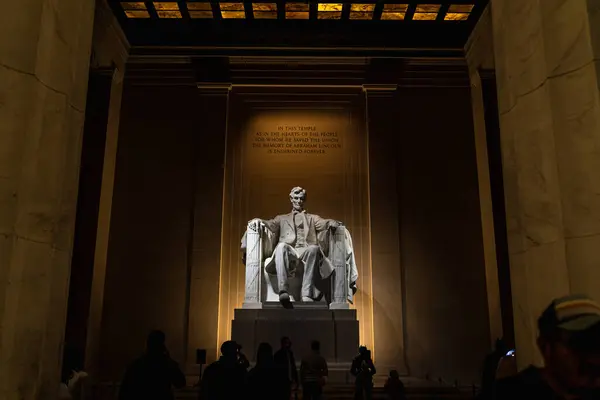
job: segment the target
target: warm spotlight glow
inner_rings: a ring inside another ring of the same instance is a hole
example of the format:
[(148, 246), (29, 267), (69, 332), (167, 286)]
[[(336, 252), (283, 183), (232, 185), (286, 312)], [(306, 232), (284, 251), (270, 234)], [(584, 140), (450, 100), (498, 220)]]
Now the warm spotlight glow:
[(404, 20), (408, 8), (408, 4), (385, 4), (381, 17), (382, 20)]
[(285, 13), (286, 19), (309, 19), (309, 5), (306, 3), (286, 3), (285, 8), (286, 6)]
[(122, 2), (121, 5), (124, 11), (127, 18), (150, 18), (149, 12), (147, 10), (146, 6), (144, 2)]
[(343, 5), (339, 3), (318, 3), (318, 19), (340, 19), (342, 11)]
[(213, 18), (212, 5), (208, 2), (187, 2), (187, 6), (190, 18), (201, 18), (208, 19)]
[(445, 21), (462, 21), (467, 20), (470, 14), (466, 13), (447, 13), (444, 18)]
[(121, 5), (124, 10), (147, 10), (146, 6), (144, 2), (122, 2)]
[(158, 11), (163, 10), (168, 10), (172, 11), (173, 10), (179, 10), (178, 4), (175, 2), (154, 2), (155, 9)]
[(222, 18), (227, 19), (241, 19), (245, 18), (244, 3), (220, 3), (220, 7)]
[(351, 7), (349, 18), (357, 20), (371, 20), (373, 17), (373, 13), (375, 8), (375, 4), (352, 4)]
[(456, 5), (458, 4), (454, 4), (449, 7), (448, 13), (471, 13), (474, 6), (473, 4), (464, 4)]
[(277, 19), (277, 7), (276, 3), (253, 3), (253, 15), (255, 19)]
[(157, 12), (158, 18), (182, 18), (181, 12), (180, 12), (178, 4), (175, 2), (154, 2), (154, 6)]
[(468, 19), (472, 10), (475, 5), (451, 5), (447, 13), (444, 18), (445, 20), (450, 21), (450, 20), (457, 21), (463, 21)]
[(422, 4), (416, 6), (415, 12), (413, 16), (413, 20), (436, 20), (438, 14), (441, 7), (441, 5), (437, 4)]

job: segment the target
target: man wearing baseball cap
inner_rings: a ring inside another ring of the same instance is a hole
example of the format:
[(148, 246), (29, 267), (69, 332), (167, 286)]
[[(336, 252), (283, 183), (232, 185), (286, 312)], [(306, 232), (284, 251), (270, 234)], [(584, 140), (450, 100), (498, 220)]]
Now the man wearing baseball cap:
[(600, 305), (587, 296), (573, 295), (556, 299), (546, 309), (538, 320), (539, 336), (537, 342), (544, 361), (543, 369), (531, 366), (515, 376), (499, 381), (496, 386), (495, 395), (496, 400), (519, 399), (575, 399), (579, 400), (600, 399)]

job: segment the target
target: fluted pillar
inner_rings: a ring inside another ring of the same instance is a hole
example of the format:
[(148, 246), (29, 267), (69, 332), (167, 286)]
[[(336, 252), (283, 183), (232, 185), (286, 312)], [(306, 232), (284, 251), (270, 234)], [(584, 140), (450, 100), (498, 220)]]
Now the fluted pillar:
[(3, 4), (0, 32), (0, 398), (8, 400), (19, 399), (55, 399), (60, 376), (61, 354), (65, 322), (81, 145), (94, 13), (94, 0), (62, 0), (59, 5), (40, 0), (24, 0)]
[[(231, 332), (219, 318), (219, 289), (221, 258), (220, 252), (222, 236), (222, 209), (224, 202), (223, 195), (225, 155), (230, 94), (232, 87), (230, 83), (214, 84), (198, 84), (201, 108), (207, 110), (202, 123), (203, 135), (196, 136), (194, 154), (194, 183), (192, 238), (190, 245), (190, 285), (187, 345), (186, 356), (188, 371), (195, 371), (195, 349), (207, 349), (207, 363), (213, 362), (219, 355), (220, 345)], [(206, 152), (206, 148), (213, 149)], [(225, 274), (232, 273), (226, 270)]]
[(541, 361), (535, 345), (537, 317), (552, 298), (569, 293), (585, 293), (600, 299), (600, 177), (600, 103), (597, 74), (598, 43), (596, 38), (600, 32), (600, 20), (592, 0), (491, 0), (491, 10), (500, 120), (507, 219), (517, 352), (520, 367)]
[(377, 84), (364, 84), (363, 89), (365, 94), (369, 148), (369, 167), (370, 205), (373, 283), (375, 301), (373, 317), (375, 350), (379, 370), (386, 372), (395, 369), (404, 374), (408, 373), (404, 341), (403, 290), (398, 209), (399, 200), (397, 195), (396, 178), (397, 148), (386, 140), (389, 129), (391, 111), (396, 105), (397, 85)]
[(102, 175), (98, 210), (92, 279), (90, 283), (89, 304), (86, 333), (85, 367), (90, 376), (88, 383), (96, 383), (102, 378), (100, 364), (100, 348), (101, 332), (109, 241), (113, 194), (117, 156), (122, 97), (124, 88), (125, 70), (129, 52), (129, 44), (109, 6), (103, 0), (96, 6), (93, 39), (94, 56), (92, 60), (92, 67), (99, 68), (114, 67), (110, 84), (110, 92), (107, 117), (106, 137), (102, 167)]

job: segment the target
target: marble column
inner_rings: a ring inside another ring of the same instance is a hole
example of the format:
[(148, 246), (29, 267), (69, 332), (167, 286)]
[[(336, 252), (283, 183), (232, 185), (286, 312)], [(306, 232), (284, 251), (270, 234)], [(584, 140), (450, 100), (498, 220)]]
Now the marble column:
[(192, 373), (195, 368), (195, 349), (207, 349), (207, 363), (215, 360), (219, 352), (220, 342), (224, 341), (230, 332), (222, 328), (219, 336), (218, 323), (220, 283), (222, 225), (223, 188), (229, 95), (231, 88), (231, 84), (205, 84), (198, 87), (201, 100), (200, 105), (206, 117), (201, 122), (201, 130), (196, 136), (194, 164), (194, 184), (195, 190), (192, 223), (190, 258), (190, 286), (189, 295), (188, 338), (186, 356), (187, 371)]
[(92, 67), (99, 68), (114, 67), (111, 84), (107, 126), (99, 204), (90, 299), (87, 330), (85, 368), (90, 373), (91, 383), (96, 382), (100, 377), (99, 355), (104, 294), (113, 193), (115, 174), (121, 105), (125, 73), (125, 65), (128, 58), (129, 44), (116, 19), (107, 4), (100, 2), (96, 9), (93, 36), (93, 50)]
[(600, 22), (597, 17), (597, 0), (491, 0), (491, 10), (500, 120), (507, 219), (517, 352), (519, 367), (541, 362), (535, 343), (537, 317), (552, 298), (569, 293), (586, 293), (600, 300), (600, 270), (597, 263), (600, 258), (600, 103), (597, 74), (597, 39)]
[(372, 286), (378, 289), (374, 293), (373, 327), (374, 331), (375, 354), (378, 368), (383, 374), (394, 368), (402, 374), (408, 373), (405, 356), (404, 336), (402, 268), (400, 261), (400, 249), (398, 203), (395, 168), (397, 157), (397, 145), (388, 143), (389, 126), (395, 105), (394, 101), (397, 85), (364, 84), (363, 88), (366, 96), (367, 114), (367, 123), (369, 142), (369, 167), (372, 263)]
[(0, 327), (0, 399), (54, 399), (58, 389), (62, 348), (65, 324), (82, 137), (95, 2), (91, 0), (62, 0), (59, 6), (40, 0), (25, 0), (3, 4), (0, 32), (0, 183)]
[(501, 302), (496, 249), (496, 244), (491, 187), (485, 112), (480, 70), (494, 69), (494, 60), (491, 33), (491, 17), (489, 8), (486, 8), (465, 47), (471, 85), (471, 101), (473, 113), (474, 138), (477, 168), (483, 244), (486, 276), (486, 285), (490, 331), (490, 348), (494, 345), (496, 339), (503, 337), (502, 311)]

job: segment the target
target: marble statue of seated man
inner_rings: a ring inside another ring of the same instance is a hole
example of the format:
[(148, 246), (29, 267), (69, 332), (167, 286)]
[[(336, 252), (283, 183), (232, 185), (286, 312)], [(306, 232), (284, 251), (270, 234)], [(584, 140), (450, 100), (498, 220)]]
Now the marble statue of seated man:
[[(291, 301), (289, 290), (290, 286), (288, 280), (303, 266), (301, 293), (302, 301), (309, 302), (320, 300), (322, 294), (317, 287), (316, 283), (329, 278), (335, 269), (319, 243), (319, 234), (342, 226), (341, 222), (335, 220), (322, 218), (317, 215), (307, 213), (303, 208), (306, 197), (306, 190), (300, 187), (294, 187), (290, 193), (290, 199), (292, 206), (292, 211), (269, 220), (254, 219), (249, 223), (258, 223), (263, 225), (277, 241), (272, 257), (266, 259), (265, 272), (276, 277), (277, 286), (276, 291), (279, 295), (279, 300), (284, 303)], [(242, 250), (245, 250), (245, 240), (242, 240)]]

